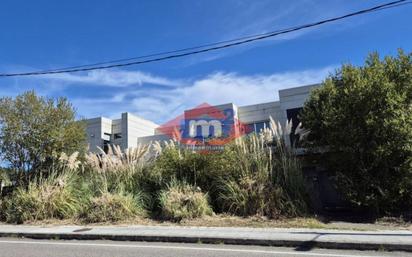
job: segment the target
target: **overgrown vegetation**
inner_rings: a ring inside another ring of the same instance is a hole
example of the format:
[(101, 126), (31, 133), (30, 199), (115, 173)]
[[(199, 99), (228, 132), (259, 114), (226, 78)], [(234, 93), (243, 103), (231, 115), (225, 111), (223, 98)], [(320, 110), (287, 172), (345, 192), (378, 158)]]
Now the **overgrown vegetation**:
[(175, 220), (189, 219), (194, 218), (202, 217), (206, 215), (211, 215), (213, 212), (209, 204), (207, 194), (202, 193), (199, 187), (195, 187), (184, 182), (180, 181), (172, 180), (165, 190), (160, 191), (159, 200), (161, 208), (162, 217), (166, 219)]
[[(280, 124), (275, 122), (271, 119), (269, 128), (265, 129), (259, 134), (253, 134), (245, 138), (238, 139), (235, 144), (227, 149), (224, 158), (229, 158), (232, 164), (230, 176), (220, 179), (220, 183), (218, 187), (219, 195), (219, 202), (225, 211), (239, 215), (245, 216), (254, 215), (262, 215), (274, 218), (282, 216), (296, 216), (303, 215), (308, 212), (307, 198), (301, 166), (299, 161), (293, 151), (294, 148), (286, 145), (288, 139), (291, 132), (291, 122), (287, 123), (283, 129)], [(298, 128), (297, 132), (302, 132)], [(304, 136), (303, 132), (300, 136)]]
[(362, 209), (380, 215), (399, 214), (406, 211), (412, 211), (412, 55), (399, 51), (398, 57), (385, 57), (382, 61), (376, 53), (370, 55), (363, 66), (357, 67), (350, 65), (345, 65), (323, 83), (321, 87), (315, 90), (305, 105), (301, 119), (306, 128), (311, 131), (307, 144), (317, 150), (323, 149), (323, 164), (327, 166), (334, 177), (340, 190), (350, 202)]
[[(293, 153), (293, 148), (285, 143), (286, 134), (290, 132), (290, 123), (286, 129), (286, 133), (282, 132), (279, 124), (272, 121), (271, 127), (260, 134), (253, 134), (239, 139), (223, 151), (208, 153), (197, 153), (183, 148), (176, 142), (171, 141), (164, 144), (156, 143), (123, 151), (117, 146), (109, 147), (107, 153), (100, 149), (101, 153), (64, 152), (56, 153), (63, 148), (53, 148), (53, 160), (48, 163), (48, 167), (36, 165), (25, 171), (34, 174), (14, 177), (15, 183), (13, 192), (3, 195), (0, 201), (0, 220), (12, 223), (20, 223), (51, 219), (72, 219), (87, 223), (104, 222), (117, 222), (145, 217), (175, 221), (197, 218), (218, 213), (224, 213), (245, 216), (260, 215), (272, 218), (301, 216), (308, 212), (308, 208), (300, 165)], [(6, 181), (6, 175), (2, 176), (1, 181)], [(33, 98), (33, 94), (24, 97)]]
[(76, 185), (78, 178), (74, 172), (66, 172), (58, 175), (54, 174), (45, 179), (39, 178), (30, 182), (27, 188), (20, 186), (8, 197), (2, 202), (2, 215), (7, 222), (18, 223), (29, 221), (48, 219), (65, 219), (74, 217), (82, 208), (82, 196)]
[(145, 211), (143, 207), (143, 203), (140, 195), (124, 194), (116, 193), (116, 194), (105, 192), (99, 196), (92, 198), (90, 202), (81, 214), (81, 218), (83, 218), (85, 222), (93, 223), (100, 222), (117, 222), (117, 221), (130, 219), (136, 217), (140, 217), (145, 215)]
[[(84, 223), (105, 222), (119, 222), (147, 217), (163, 220), (180, 221), (207, 216), (212, 214), (261, 217), (276, 219), (306, 216), (311, 211), (302, 172), (301, 162), (289, 140), (292, 124), (288, 123), (283, 127), (271, 119), (269, 127), (257, 134), (252, 134), (236, 139), (221, 151), (202, 153), (190, 151), (173, 141), (162, 144), (158, 142), (123, 151), (117, 146), (110, 147), (106, 153), (102, 150), (98, 153), (86, 153), (84, 123), (75, 121), (76, 115), (70, 103), (65, 99), (54, 100), (37, 96), (33, 91), (14, 98), (0, 98), (0, 158), (8, 167), (0, 170), (0, 221), (19, 223), (51, 219), (74, 219)], [(309, 133), (298, 126), (296, 132), (301, 140), (306, 137), (305, 144), (317, 153), (334, 178), (340, 190), (353, 205), (380, 215), (390, 215), (412, 210), (412, 54), (407, 55), (400, 51), (397, 58), (388, 57), (381, 61), (376, 53), (370, 56), (363, 67), (345, 65), (314, 91), (305, 105), (301, 119)]]

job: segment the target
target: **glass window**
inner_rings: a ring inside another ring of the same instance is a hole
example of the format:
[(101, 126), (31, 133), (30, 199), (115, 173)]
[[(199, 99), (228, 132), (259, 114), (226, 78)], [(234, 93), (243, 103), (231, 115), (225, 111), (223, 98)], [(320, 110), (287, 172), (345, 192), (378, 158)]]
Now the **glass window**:
[(260, 133), (263, 129), (267, 127), (267, 122), (257, 122), (259, 123), (255, 123), (255, 131), (256, 133)]
[(263, 129), (268, 128), (269, 128), (269, 121), (260, 121), (262, 122), (250, 123), (252, 124), (247, 124), (246, 131), (247, 133), (251, 133), (255, 132), (256, 133), (260, 133)]

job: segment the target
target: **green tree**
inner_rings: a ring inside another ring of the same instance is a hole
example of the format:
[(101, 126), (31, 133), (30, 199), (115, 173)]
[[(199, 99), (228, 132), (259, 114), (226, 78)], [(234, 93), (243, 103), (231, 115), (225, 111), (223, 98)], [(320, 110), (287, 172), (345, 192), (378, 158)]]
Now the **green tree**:
[(53, 166), (62, 151), (69, 154), (75, 151), (85, 151), (86, 142), (85, 126), (84, 121), (75, 121), (75, 112), (72, 106), (66, 98), (53, 99), (37, 96), (33, 90), (22, 94), (14, 98), (4, 97), (0, 99), (0, 153), (2, 158), (12, 170), (18, 173), (23, 183), (28, 181), (33, 176), (49, 171)]
[(401, 49), (396, 57), (385, 57), (382, 61), (376, 53), (370, 54), (362, 68), (349, 65), (344, 65), (332, 75), (323, 82), (322, 86), (313, 91), (305, 105), (301, 117), (304, 126), (311, 131), (307, 144), (313, 147), (322, 147), (325, 151), (323, 161), (334, 173), (338, 186), (350, 201), (360, 207), (368, 208), (378, 214), (404, 211), (412, 209), (412, 60), (412, 54), (405, 54)]

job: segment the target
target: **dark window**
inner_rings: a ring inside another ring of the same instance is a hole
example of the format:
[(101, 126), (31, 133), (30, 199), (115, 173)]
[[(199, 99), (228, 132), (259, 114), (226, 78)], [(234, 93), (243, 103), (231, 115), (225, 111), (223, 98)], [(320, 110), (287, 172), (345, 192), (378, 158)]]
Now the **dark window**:
[(269, 128), (269, 121), (261, 121), (263, 122), (259, 122), (248, 124), (245, 127), (245, 132), (248, 133), (252, 133), (254, 132), (258, 134), (258, 133), (262, 132), (263, 129), (268, 128)]
[(265, 127), (265, 123), (263, 122), (257, 122), (259, 123), (255, 123), (255, 131), (256, 133), (260, 133)]
[(299, 139), (300, 138), (296, 135), (295, 134), (296, 129), (300, 122), (299, 115), (303, 108), (299, 107), (301, 108), (286, 109), (287, 114), (287, 118), (288, 120), (292, 120), (292, 128), (290, 136), (290, 140), (292, 144), (297, 143), (297, 142)]
[(110, 141), (106, 140), (104, 140), (103, 143), (103, 149), (105, 153), (109, 153), (108, 152)]
[(114, 135), (114, 139), (118, 139), (122, 138), (122, 134), (120, 133), (115, 133)]

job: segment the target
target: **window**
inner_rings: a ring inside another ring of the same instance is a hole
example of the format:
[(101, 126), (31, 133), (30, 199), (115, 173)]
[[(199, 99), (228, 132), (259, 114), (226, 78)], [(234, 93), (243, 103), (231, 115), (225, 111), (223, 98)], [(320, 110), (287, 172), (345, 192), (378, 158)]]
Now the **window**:
[(103, 142), (103, 149), (105, 153), (108, 153), (110, 142), (111, 141), (105, 140)]
[(269, 121), (260, 121), (262, 122), (257, 122), (249, 124), (248, 132), (251, 133), (255, 132), (256, 133), (260, 133), (263, 129), (268, 128), (269, 128)]
[(255, 123), (255, 131), (256, 133), (260, 133), (265, 127), (266, 129), (266, 125), (265, 122), (257, 122), (259, 123)]
[(120, 133), (115, 133), (114, 135), (114, 139), (118, 139), (122, 138), (122, 134)]
[(292, 144), (297, 143), (299, 140), (299, 136), (295, 134), (296, 129), (300, 122), (299, 115), (303, 108), (295, 108), (291, 109), (288, 109), (286, 110), (287, 114), (287, 119), (292, 121), (292, 127), (290, 136), (290, 140)]

